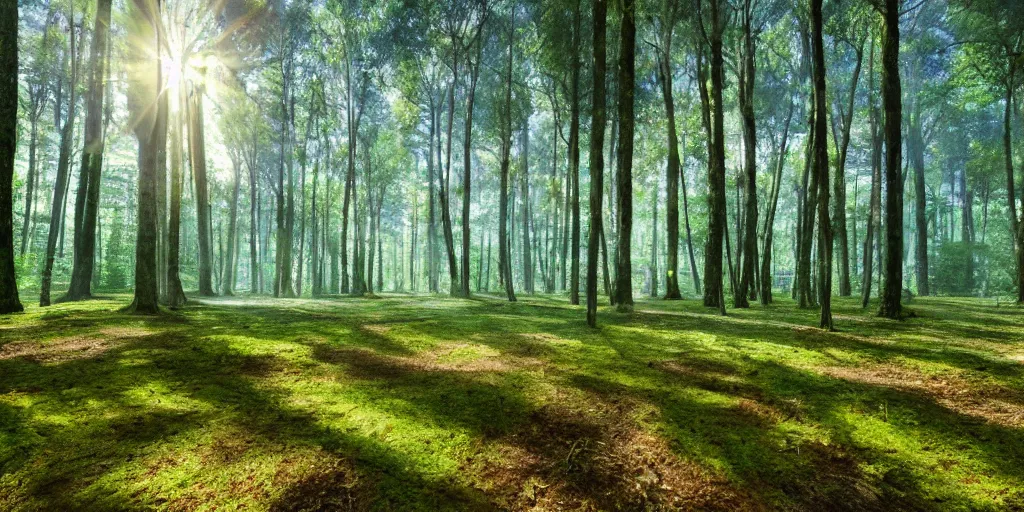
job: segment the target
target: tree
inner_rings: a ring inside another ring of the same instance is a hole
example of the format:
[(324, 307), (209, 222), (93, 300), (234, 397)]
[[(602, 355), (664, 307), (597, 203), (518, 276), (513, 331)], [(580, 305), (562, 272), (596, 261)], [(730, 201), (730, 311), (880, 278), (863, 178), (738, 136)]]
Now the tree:
[[(704, 42), (698, 52), (698, 83), (702, 100), (703, 122), (706, 131), (709, 156), (708, 165), (708, 224), (704, 268), (704, 306), (724, 309), (723, 270), (722, 264), (726, 222), (724, 124), (723, 91), (724, 87), (723, 66), (723, 23), (720, 0), (706, 0), (710, 7), (710, 32), (701, 16), (699, 22), (702, 38), (710, 49), (711, 89), (709, 94), (703, 58), (704, 54)], [(705, 0), (701, 0), (698, 5), (702, 10)]]
[[(573, 10), (572, 33), (572, 50), (570, 66), (570, 122), (568, 147), (572, 219), (570, 249), (571, 253), (569, 295), (570, 304), (579, 305), (579, 268), (580, 234), (579, 171), (580, 156), (579, 145), (580, 104), (581, 38), (581, 0), (575, 0)], [(633, 16), (633, 0), (624, 0), (622, 8), (625, 17)], [(635, 39), (635, 20), (631, 22), (624, 21), (624, 24), (633, 23), (632, 31)], [(634, 61), (631, 55), (630, 62)], [(632, 299), (628, 302), (632, 305)]]
[(631, 239), (632, 235), (632, 177), (634, 133), (635, 47), (636, 28), (635, 23), (635, 0), (622, 0), (621, 7), (620, 45), (618, 60), (618, 107), (619, 131), (617, 173), (616, 180), (617, 184), (618, 248), (616, 267), (615, 303), (618, 311), (631, 311), (634, 303), (632, 293)]
[[(40, 306), (49, 306), (52, 275), (57, 245), (63, 224), (65, 200), (69, 184), (69, 170), (76, 112), (80, 62), (80, 48), (84, 39), (84, 28), (78, 26), (77, 43), (73, 7), (68, 20), (69, 31), (68, 40), (68, 53), (64, 59), (70, 68), (68, 103), (60, 133), (60, 141), (57, 174), (55, 181), (45, 256), (41, 277), (40, 294)], [(56, 94), (54, 109), (60, 110), (61, 94)], [(60, 115), (56, 114), (57, 124), (60, 125)]]
[(673, 93), (672, 40), (677, 14), (677, 1), (665, 0), (662, 4), (659, 37), (657, 75), (664, 102), (666, 115), (668, 155), (666, 166), (666, 218), (667, 240), (666, 283), (665, 299), (672, 300), (681, 298), (678, 282), (679, 218), (678, 214), (680, 171), (679, 141), (676, 130), (675, 107)]
[(183, 125), (185, 109), (184, 89), (179, 87), (177, 97), (177, 114), (170, 126), (170, 177), (171, 183), (169, 209), (168, 238), (167, 293), (167, 306), (173, 309), (183, 306), (187, 300), (184, 293), (180, 278), (180, 250), (181, 200), (184, 181), (183, 164), (184, 148), (183, 133), (184, 129)]
[(756, 76), (755, 59), (756, 44), (753, 25), (754, 9), (753, 0), (743, 0), (741, 8), (742, 32), (742, 46), (740, 62), (738, 67), (739, 85), (738, 97), (740, 106), (744, 147), (744, 170), (742, 182), (742, 188), (744, 192), (744, 205), (742, 211), (743, 224), (742, 242), (738, 245), (742, 252), (738, 283), (734, 291), (734, 307), (749, 307), (749, 290), (754, 286), (757, 257), (757, 230), (758, 214), (757, 191), (757, 137), (754, 107), (754, 92)]
[(881, 117), (875, 97), (874, 46), (874, 39), (872, 38), (869, 54), (869, 115), (871, 146), (871, 154), (870, 158), (872, 173), (867, 224), (863, 252), (862, 307), (868, 308), (872, 287), (873, 259), (875, 243), (875, 232), (881, 230), (881, 195), (882, 173), (882, 134), (879, 129), (879, 122)]
[(197, 227), (199, 251), (199, 294), (203, 296), (211, 296), (215, 295), (212, 279), (213, 273), (212, 230), (206, 155), (204, 97), (206, 90), (205, 80), (207, 71), (206, 67), (200, 67), (198, 79), (187, 84), (186, 94), (187, 130), (189, 143), (190, 161), (194, 183), (197, 218)]
[(881, 295), (879, 315), (893, 319), (902, 318), (903, 238), (903, 197), (902, 160), (902, 93), (899, 68), (900, 34), (899, 22), (900, 16), (900, 0), (876, 0), (883, 18), (881, 90), (884, 113), (885, 163), (885, 180), (886, 194), (885, 209), (886, 247), (884, 273), (885, 282)]
[(19, 312), (24, 309), (19, 299), (14, 261), (13, 203), (13, 186), (14, 164), (17, 141), (18, 83), (18, 7), (16, 2), (4, 2), (0, 9), (0, 81), (0, 314)]
[[(50, 81), (53, 67), (52, 36), (57, 29), (44, 28), (43, 33), (39, 39), (33, 40), (28, 44), (22, 43), (21, 56), (31, 56), (31, 67), (25, 70), (28, 100), (26, 111), (29, 123), (29, 143), (28, 170), (26, 178), (25, 204), (22, 228), (20, 254), (24, 256), (29, 248), (36, 222), (36, 208), (35, 203), (38, 193), (40, 176), (43, 172), (39, 169), (40, 123), (52, 90)], [(46, 15), (47, 27), (51, 26), (56, 13), (51, 4)], [(23, 63), (27, 59), (19, 58), (19, 62)]]
[(84, 141), (75, 210), (74, 259), (70, 288), (62, 300), (80, 300), (90, 297), (96, 241), (96, 225), (98, 215), (101, 171), (103, 166), (104, 137), (102, 121), (108, 46), (107, 40), (111, 16), (111, 0), (97, 0), (97, 7), (88, 74), (88, 91), (86, 97), (86, 113)]
[(833, 321), (831, 311), (832, 274), (832, 250), (833, 246), (832, 225), (829, 219), (829, 168), (827, 138), (828, 123), (827, 118), (826, 76), (823, 37), (822, 5), (823, 0), (812, 0), (811, 5), (813, 70), (815, 111), (814, 134), (814, 165), (818, 186), (818, 236), (817, 240), (818, 270), (818, 299), (820, 306), (819, 327), (833, 331)]
[[(468, 89), (466, 96), (465, 132), (464, 138), (462, 222), (462, 239), (460, 295), (467, 298), (470, 294), (470, 244), (471, 240), (470, 227), (471, 174), (471, 157), (474, 104), (482, 56), (483, 44), (481, 33), (488, 16), (489, 11), (485, 0), (480, 0), (478, 18), (474, 36), (465, 47), (467, 58), (467, 66), (470, 72)], [(474, 43), (477, 47), (475, 59), (471, 57), (471, 49)]]
[(513, 285), (510, 240), (508, 232), (509, 190), (510, 157), (512, 144), (512, 83), (514, 22), (515, 13), (514, 7), (510, 15), (513, 19), (510, 24), (507, 63), (505, 81), (504, 101), (500, 110), (501, 123), (500, 146), (499, 221), (499, 273), (507, 298), (511, 303), (516, 301)]
[[(597, 278), (599, 245), (603, 228), (603, 214), (602, 201), (604, 190), (604, 133), (606, 120), (605, 105), (606, 43), (607, 6), (604, 0), (594, 0), (592, 12), (593, 24), (593, 56), (591, 124), (589, 164), (591, 177), (590, 192), (590, 221), (587, 260), (587, 324), (592, 327), (596, 327), (597, 303)], [(675, 133), (671, 127), (670, 132)]]
[(846, 165), (848, 160), (852, 126), (856, 103), (856, 95), (863, 62), (864, 47), (868, 36), (867, 27), (862, 24), (860, 18), (855, 18), (850, 24), (850, 35), (842, 37), (854, 52), (855, 63), (851, 78), (845, 106), (837, 115), (832, 116), (833, 121), (839, 118), (840, 130), (833, 129), (834, 137), (836, 130), (840, 132), (837, 151), (836, 170), (834, 181), (834, 230), (837, 246), (838, 280), (839, 296), (851, 296), (849, 242), (846, 211), (847, 198), (846, 193)]
[(156, 247), (157, 220), (156, 211), (156, 160), (166, 143), (167, 101), (158, 101), (163, 83), (162, 68), (159, 60), (150, 58), (155, 53), (159, 54), (163, 52), (162, 33), (160, 26), (160, 0), (132, 0), (129, 30), (131, 45), (131, 68), (129, 72), (129, 106), (132, 116), (132, 127), (139, 145), (138, 208), (134, 298), (128, 310), (137, 313), (152, 314), (159, 313), (157, 282)]
[(992, 87), (997, 88), (1003, 97), (1003, 119), (1002, 142), (1004, 157), (1007, 211), (1016, 260), (1015, 278), (1017, 290), (1017, 303), (1024, 303), (1024, 212), (1017, 203), (1020, 198), (1016, 183), (1013, 156), (1013, 106), (1018, 102), (1016, 94), (1024, 77), (1024, 6), (1017, 2), (1007, 2), (995, 0), (980, 0), (975, 2), (962, 2), (963, 11), (958, 23), (963, 38), (970, 42), (966, 46), (972, 70)]

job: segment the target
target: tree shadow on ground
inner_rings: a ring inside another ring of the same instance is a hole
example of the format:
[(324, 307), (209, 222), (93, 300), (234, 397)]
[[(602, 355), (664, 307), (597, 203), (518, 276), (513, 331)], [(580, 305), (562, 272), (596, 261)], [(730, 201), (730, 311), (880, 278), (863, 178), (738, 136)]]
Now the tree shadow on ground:
[[(996, 475), (1019, 482), (1024, 453), (1019, 430), (990, 424), (949, 409), (923, 393), (830, 377), (774, 361), (708, 350), (708, 344), (681, 338), (680, 333), (715, 333), (718, 348), (736, 350), (733, 340), (751, 339), (803, 351), (845, 350), (883, 360), (907, 358), (972, 370), (981, 363), (1010, 384), (1014, 365), (975, 354), (879, 343), (861, 337), (806, 331), (792, 323), (802, 312), (752, 332), (753, 312), (724, 319), (708, 314), (668, 311), (602, 316), (602, 330), (583, 328), (578, 309), (530, 303), (496, 305), (485, 299), (444, 305), (445, 314), (474, 315), (458, 322), (385, 297), (383, 313), (355, 301), (338, 310), (298, 301), (285, 307), (197, 304), (175, 315), (139, 321), (136, 317), (114, 317), (114, 325), (139, 327), (138, 334), (87, 356), (53, 361), (21, 355), (0, 360), (0, 394), (35, 396), (33, 408), (5, 405), (0, 410), (0, 438), (13, 440), (0, 459), (0, 486), (16, 492), (0, 501), (0, 508), (113, 509), (198, 506), (218, 501), (214, 490), (189, 488), (170, 497), (144, 487), (119, 488), (116, 475), (132, 474), (154, 445), (179, 441), (211, 452), (201, 465), (205, 472), (245, 462), (256, 445), (312, 454), (315, 468), (284, 458), (257, 501), (275, 510), (395, 508), (469, 510), (540, 508), (616, 509), (675, 508), (850, 510), (925, 509), (975, 505), (956, 493), (930, 495), (920, 482), (947, 478), (928, 467), (913, 467), (901, 455), (866, 446), (849, 414), (876, 414), (878, 404), (887, 404), (887, 423), (905, 437), (961, 447)], [(385, 437), (332, 427), (319, 410), (294, 402), (294, 392), (279, 384), (281, 375), (312, 376), (310, 363), (336, 383), (357, 388), (362, 398), (405, 420), (468, 436), (471, 442), (454, 475), (442, 476), (416, 465)], [(35, 325), (0, 330), (0, 348), (42, 327), (48, 339), (110, 325), (103, 314), (73, 312)], [(447, 343), (469, 343), (496, 351), (495, 364), (453, 363), (429, 357), (431, 348)], [(308, 348), (309, 362), (278, 354), (242, 354), (225, 338), (241, 335), (269, 346), (286, 341)], [(145, 397), (155, 387), (188, 403), (156, 404)], [(220, 430), (213, 444), (205, 439), (223, 425), (241, 441), (234, 443)], [(405, 332), (423, 340), (420, 349), (409, 348)], [(793, 434), (799, 429), (821, 431), (807, 437)], [(404, 331), (391, 334), (382, 325), (400, 326)], [(80, 417), (53, 422), (75, 411)], [(640, 325), (646, 334), (631, 334)]]

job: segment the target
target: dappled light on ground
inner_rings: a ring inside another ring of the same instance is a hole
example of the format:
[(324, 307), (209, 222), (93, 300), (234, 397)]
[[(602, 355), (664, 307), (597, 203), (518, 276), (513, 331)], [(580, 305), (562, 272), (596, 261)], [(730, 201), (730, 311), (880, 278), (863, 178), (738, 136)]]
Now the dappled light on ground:
[(599, 329), (585, 328), (581, 311), (554, 297), (522, 297), (517, 305), (484, 297), (462, 300), (426, 296), (385, 296), (379, 299), (278, 300), (243, 297), (205, 300), (151, 319), (121, 314), (122, 299), (61, 306), (0, 319), (0, 509), (250, 508), (280, 510), (642, 510), (647, 509), (796, 510), (1005, 509), (1024, 504), (1024, 312), (975, 299), (919, 299), (913, 304), (917, 317), (900, 323), (879, 319), (844, 299), (835, 304), (838, 333), (811, 329), (817, 313), (785, 303), (718, 316), (693, 302), (640, 302), (631, 316), (603, 312)]

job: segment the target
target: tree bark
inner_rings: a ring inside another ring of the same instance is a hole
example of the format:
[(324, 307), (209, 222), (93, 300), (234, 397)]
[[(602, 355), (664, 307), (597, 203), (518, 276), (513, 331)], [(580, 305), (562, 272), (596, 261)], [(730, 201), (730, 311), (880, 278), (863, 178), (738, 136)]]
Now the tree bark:
[[(57, 173), (51, 207), (50, 222), (43, 270), (41, 275), (40, 306), (49, 306), (52, 280), (52, 273), (58, 240), (61, 234), (64, 215), (64, 207), (69, 185), (69, 171), (74, 122), (76, 115), (77, 95), (79, 68), (79, 52), (84, 36), (84, 29), (79, 28), (78, 44), (72, 27), (69, 43), (71, 72), (69, 102), (61, 130)], [(73, 11), (69, 22), (74, 28)], [(59, 100), (54, 107), (59, 110)]]
[[(710, 36), (711, 66), (711, 90), (709, 95), (706, 80), (699, 79), (701, 88), (702, 103), (706, 105), (703, 112), (705, 128), (708, 133), (709, 161), (708, 168), (708, 233), (705, 252), (704, 278), (704, 306), (711, 307), (724, 308), (722, 301), (724, 295), (722, 274), (723, 247), (726, 217), (724, 145), (723, 70), (724, 65), (722, 44), (723, 22), (721, 18), (719, 0), (710, 0), (711, 31)], [(705, 75), (703, 69), (698, 75)], [(703, 68), (703, 62), (698, 66)]]
[[(13, 210), (13, 188), (14, 166), (17, 141), (18, 97), (19, 93), (18, 79), (19, 71), (18, 40), (18, 9), (17, 2), (10, 1), (0, 6), (0, 138), (0, 314), (24, 311), (18, 295), (14, 256)], [(26, 208), (26, 219), (29, 212)]]
[(439, 177), (441, 181), (440, 192), (440, 199), (442, 214), (442, 226), (447, 254), (450, 282), (449, 294), (453, 296), (458, 294), (460, 285), (458, 269), (454, 249), (454, 243), (450, 210), (450, 189), (451, 153), (453, 138), (453, 127), (455, 103), (455, 90), (458, 80), (458, 62), (457, 57), (453, 57), (452, 73), (452, 82), (448, 91), (448, 98), (449, 106), (447, 119), (446, 156), (445, 171), (443, 176)]
[(111, 0), (98, 0), (92, 43), (86, 102), (86, 117), (84, 131), (84, 148), (76, 198), (73, 266), (70, 287), (67, 293), (61, 300), (75, 301), (91, 297), (91, 286), (96, 244), (96, 224), (98, 215), (101, 171), (103, 162), (104, 138), (102, 118), (105, 89), (107, 40), (111, 16)]
[(739, 99), (744, 146), (744, 167), (743, 182), (744, 196), (742, 241), (737, 233), (738, 244), (742, 252), (739, 258), (739, 278), (733, 299), (734, 307), (749, 307), (749, 291), (755, 282), (756, 252), (758, 211), (757, 200), (756, 121), (754, 111), (755, 57), (756, 45), (752, 30), (752, 0), (745, 0), (742, 9), (743, 38)]
[(470, 211), (471, 189), (471, 152), (472, 136), (475, 93), (479, 75), (479, 70), (482, 58), (483, 40), (477, 40), (478, 49), (476, 59), (472, 63), (470, 70), (470, 82), (466, 100), (467, 100), (464, 141), (462, 217), (461, 262), (460, 296), (470, 297), (470, 255), (471, 237), (470, 228), (471, 220)]
[(899, 72), (899, 46), (900, 42), (899, 21), (900, 0), (885, 0), (882, 46), (882, 96), (884, 112), (885, 160), (886, 207), (885, 211), (886, 229), (884, 286), (882, 292), (879, 315), (897, 320), (902, 317), (903, 239), (903, 202), (902, 155), (902, 91)]
[(202, 83), (193, 83), (188, 93), (189, 135), (190, 159), (194, 181), (196, 206), (198, 226), (199, 264), (199, 295), (204, 296), (215, 296), (212, 280), (212, 248), (210, 204), (205, 152), (205, 132), (203, 98), (205, 87)]
[(673, 72), (671, 58), (672, 39), (676, 15), (676, 3), (671, 1), (663, 3), (661, 45), (658, 52), (659, 59), (657, 75), (662, 91), (666, 114), (668, 151), (666, 170), (666, 218), (667, 240), (666, 281), (665, 300), (681, 299), (678, 280), (679, 224), (678, 212), (679, 206), (680, 158), (678, 148), (679, 144), (675, 122), (675, 110), (673, 94)]
[(818, 284), (817, 288), (820, 307), (819, 327), (830, 331), (834, 329), (831, 308), (832, 276), (832, 252), (833, 246), (832, 225), (829, 219), (829, 167), (827, 138), (828, 134), (827, 104), (823, 34), (822, 7), (823, 0), (812, 0), (811, 7), (813, 42), (813, 60), (815, 113), (814, 160), (815, 173), (818, 177), (818, 238), (817, 242), (818, 262)]
[(513, 41), (514, 27), (510, 27), (509, 43), (505, 82), (504, 104), (500, 115), (502, 116), (501, 137), (499, 209), (499, 281), (503, 284), (507, 298), (511, 303), (517, 300), (514, 293), (512, 274), (510, 240), (508, 232), (509, 218), (508, 210), (509, 206), (509, 182), (512, 122), (511, 86), (513, 59)]
[(852, 292), (850, 274), (850, 245), (847, 233), (846, 200), (846, 189), (845, 172), (853, 118), (855, 107), (856, 94), (863, 61), (863, 40), (854, 48), (856, 56), (856, 62), (851, 80), (846, 109), (842, 116), (842, 133), (838, 151), (838, 155), (834, 186), (835, 205), (834, 210), (834, 228), (838, 249), (837, 260), (839, 267), (839, 295), (845, 297), (850, 296)]
[(184, 146), (182, 134), (183, 128), (182, 124), (185, 113), (184, 90), (179, 87), (178, 104), (178, 115), (171, 126), (170, 135), (170, 174), (171, 184), (168, 226), (167, 289), (167, 306), (173, 309), (183, 306), (186, 302), (179, 274), (180, 260), (180, 244), (181, 202), (183, 183), (183, 162)]
[[(159, 27), (161, 1), (133, 0), (132, 16), (134, 21), (130, 26), (129, 41), (133, 42), (132, 55), (138, 75), (131, 77), (129, 107), (134, 120), (132, 124), (139, 146), (138, 208), (134, 299), (128, 310), (143, 314), (159, 313), (157, 282), (156, 238), (157, 234), (156, 189), (156, 175), (157, 157), (165, 151), (167, 135), (167, 101), (157, 101), (164, 81), (159, 59), (151, 59), (154, 51), (159, 55), (163, 48), (161, 31)], [(155, 110), (152, 105), (160, 105)]]
[[(580, 265), (580, 239), (581, 233), (579, 191), (579, 172), (580, 156), (579, 152), (580, 96), (580, 75), (581, 63), (580, 59), (581, 49), (581, 0), (576, 0), (574, 6), (572, 38), (572, 52), (570, 72), (570, 116), (569, 153), (572, 199), (571, 203), (572, 217), (570, 249), (571, 255), (569, 300), (571, 305), (579, 305)], [(627, 11), (631, 11), (633, 7), (623, 7)]]
[(653, 183), (654, 189), (652, 196), (652, 231), (650, 253), (650, 296), (653, 298), (658, 296), (658, 209), (659, 189), (657, 180)]
[(923, 296), (929, 295), (929, 289), (928, 276), (929, 272), (928, 251), (928, 224), (926, 208), (926, 194), (924, 160), (924, 141), (919, 100), (915, 99), (908, 124), (908, 132), (907, 149), (914, 174), (915, 206), (915, 225), (916, 229), (915, 244), (915, 273), (918, 295)]
[(529, 172), (529, 118), (527, 115), (520, 133), (520, 171), (521, 197), (523, 204), (521, 212), (522, 228), (522, 249), (523, 287), (525, 292), (529, 294), (535, 293), (534, 284), (534, 266), (533, 255), (531, 251), (530, 228), (532, 209), (530, 203)]
[(234, 295), (234, 286), (236, 271), (236, 261), (235, 254), (237, 242), (237, 227), (238, 205), (240, 193), (241, 167), (241, 157), (237, 156), (232, 159), (233, 166), (233, 183), (228, 224), (228, 232), (226, 244), (226, 253), (223, 273), (222, 278), (222, 293), (226, 296), (230, 296)]
[(869, 84), (869, 117), (871, 145), (871, 167), (872, 171), (871, 188), (869, 194), (869, 206), (864, 245), (863, 250), (861, 303), (863, 308), (868, 308), (871, 294), (874, 260), (875, 232), (880, 229), (881, 220), (882, 142), (882, 135), (879, 129), (880, 113), (875, 99), (874, 44), (873, 39), (869, 48), (869, 68), (868, 72)]
[(761, 284), (759, 297), (761, 305), (768, 305), (773, 301), (772, 292), (773, 280), (771, 270), (773, 251), (774, 225), (781, 188), (783, 170), (788, 153), (788, 141), (790, 128), (794, 110), (793, 102), (791, 101), (782, 134), (781, 142), (776, 156), (775, 167), (769, 200), (766, 209), (766, 214), (762, 230), (763, 235), (762, 254), (760, 273)]
[[(602, 203), (604, 188), (604, 135), (606, 120), (606, 90), (605, 85), (606, 63), (606, 41), (607, 7), (605, 0), (594, 0), (592, 13), (593, 23), (593, 58), (590, 149), (589, 162), (591, 179), (590, 188), (590, 221), (587, 260), (587, 277), (586, 286), (587, 308), (586, 318), (589, 326), (596, 327), (597, 302), (597, 278), (599, 245), (603, 239), (603, 211)], [(607, 259), (607, 247), (603, 252)], [(607, 263), (605, 274), (607, 281)]]
[(618, 193), (618, 244), (616, 282), (615, 290), (616, 298), (616, 306), (619, 311), (631, 311), (634, 303), (632, 293), (631, 239), (632, 233), (632, 167), (634, 139), (635, 42), (636, 33), (634, 0), (622, 0), (622, 6), (618, 63), (618, 117), (620, 125), (617, 170), (616, 177)]

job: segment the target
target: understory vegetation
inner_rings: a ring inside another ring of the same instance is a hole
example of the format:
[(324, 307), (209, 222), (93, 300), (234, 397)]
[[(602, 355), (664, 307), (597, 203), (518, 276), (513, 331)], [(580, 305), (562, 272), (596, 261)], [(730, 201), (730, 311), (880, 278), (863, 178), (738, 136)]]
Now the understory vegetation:
[(329, 298), (284, 300), (250, 296), (192, 301), (184, 308), (153, 317), (119, 314), (126, 296), (28, 309), (25, 314), (0, 317), (0, 510), (200, 509), (343, 510), (644, 510), (697, 508), (727, 510), (1020, 510), (1024, 505), (1024, 347), (1024, 321), (1017, 307), (982, 299), (917, 298), (908, 304), (915, 316), (901, 322), (880, 319), (854, 299), (834, 298), (838, 333), (812, 328), (817, 314), (782, 297), (770, 306), (714, 315), (697, 301), (638, 300), (632, 314), (605, 313), (597, 330), (580, 322), (580, 309), (555, 296), (524, 297), (514, 304), (489, 294), (460, 299), (387, 294), (376, 299)]

